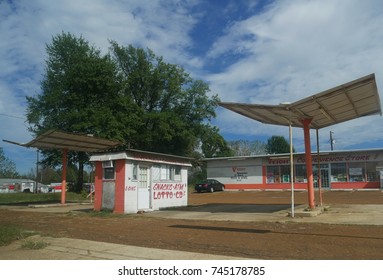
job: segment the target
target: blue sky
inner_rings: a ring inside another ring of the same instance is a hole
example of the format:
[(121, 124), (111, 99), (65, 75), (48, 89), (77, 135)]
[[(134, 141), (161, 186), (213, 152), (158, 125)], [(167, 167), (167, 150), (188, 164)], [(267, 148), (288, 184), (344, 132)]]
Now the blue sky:
[[(168, 62), (182, 65), (195, 79), (201, 79), (209, 83), (212, 94), (218, 94), (222, 101), (264, 104), (277, 104), (287, 101), (292, 102), (375, 72), (379, 93), (383, 92), (383, 3), (379, 0), (304, 0), (286, 1), (222, 0), (211, 1), (193, 0), (65, 0), (22, 0), (16, 1), (0, 0), (0, 139), (27, 142), (32, 139), (24, 119), (26, 107), (25, 97), (40, 93), (40, 82), (44, 72), (45, 46), (51, 42), (52, 37), (64, 31), (84, 38), (106, 53), (109, 45), (108, 40), (114, 40), (121, 44), (149, 48)], [(320, 130), (320, 144), (322, 149), (330, 150), (329, 131), (334, 131), (335, 149), (383, 148), (383, 129), (381, 116), (369, 116)], [(227, 140), (247, 139), (264, 141), (273, 134), (288, 137), (288, 129), (284, 127), (264, 125), (222, 108), (217, 108), (217, 117), (213, 122)], [(1, 142), (0, 146), (8, 157), (14, 161), (19, 172), (24, 173), (35, 167), (36, 151)], [(297, 151), (303, 151), (303, 133), (301, 129), (293, 129), (294, 145)], [(315, 142), (315, 134), (313, 130), (311, 142)]]

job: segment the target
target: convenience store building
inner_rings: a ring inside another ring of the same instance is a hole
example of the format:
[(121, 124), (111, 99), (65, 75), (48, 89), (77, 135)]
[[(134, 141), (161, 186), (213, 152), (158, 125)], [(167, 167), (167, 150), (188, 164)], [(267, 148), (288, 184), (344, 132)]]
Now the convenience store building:
[[(276, 105), (235, 103), (231, 102), (219, 102), (219, 105), (225, 108), (249, 118), (265, 124), (289, 126), (290, 150), (291, 165), (293, 162), (292, 127), (299, 127), (303, 129), (305, 151), (306, 173), (306, 177), (302, 180), (307, 180), (308, 202), (310, 210), (315, 208), (314, 189), (314, 169), (315, 163), (312, 158), (310, 132), (311, 129), (316, 129), (317, 138), (317, 153), (319, 153), (319, 130), (323, 128), (362, 117), (376, 115), (382, 116), (382, 110), (379, 95), (375, 78), (375, 74), (371, 74), (294, 102), (283, 102)], [(290, 168), (290, 173), (294, 169)], [(293, 190), (293, 185), (291, 182), (291, 187)], [(291, 177), (295, 176), (291, 173)]]
[[(271, 155), (263, 155), (206, 159), (207, 165), (207, 176), (212, 179), (216, 179), (224, 184), (226, 190), (283, 190), (291, 188), (290, 173), (290, 159), (289, 154), (275, 154)], [(314, 188), (318, 188), (318, 170), (320, 170), (321, 187), (325, 189), (341, 190), (356, 189), (376, 189), (383, 188), (383, 149), (371, 149), (367, 150), (360, 150), (338, 151), (322, 152), (318, 155), (312, 154), (312, 166), (314, 178)], [(305, 153), (295, 153), (293, 157), (293, 174), (295, 190), (303, 190), (307, 189), (307, 178)]]

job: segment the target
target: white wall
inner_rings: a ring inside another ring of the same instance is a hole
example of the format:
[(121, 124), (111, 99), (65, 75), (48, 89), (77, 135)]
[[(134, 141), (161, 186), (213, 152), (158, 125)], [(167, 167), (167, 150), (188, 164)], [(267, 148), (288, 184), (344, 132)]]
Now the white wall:
[(207, 177), (212, 179), (216, 179), (224, 184), (262, 184), (262, 159), (255, 159), (251, 159), (233, 160), (226, 160), (228, 159), (209, 161), (207, 163)]
[[(181, 172), (181, 180), (174, 181), (154, 179), (159, 177), (154, 174), (158, 174), (160, 171), (154, 164), (150, 168), (150, 200), (151, 198), (150, 204), (151, 210), (158, 210), (162, 208), (182, 206), (187, 206), (188, 201), (187, 180), (187, 167), (182, 167)], [(132, 161), (128, 160), (126, 161), (125, 176), (125, 181), (124, 212), (127, 213), (137, 213), (138, 209), (138, 180), (133, 180), (132, 165)], [(144, 164), (148, 167), (148, 162)]]
[[(188, 199), (187, 172), (187, 168), (182, 166), (181, 173), (181, 181), (175, 181), (153, 180), (151, 187), (151, 192), (152, 206), (153, 210), (158, 210), (162, 208), (182, 206), (187, 206)], [(151, 172), (156, 172), (155, 170)]]
[(127, 213), (137, 213), (138, 203), (137, 199), (138, 195), (137, 193), (138, 191), (138, 182), (137, 180), (133, 181), (132, 178), (133, 178), (132, 169), (132, 162), (129, 160), (126, 161), (125, 172), (125, 185), (124, 212)]

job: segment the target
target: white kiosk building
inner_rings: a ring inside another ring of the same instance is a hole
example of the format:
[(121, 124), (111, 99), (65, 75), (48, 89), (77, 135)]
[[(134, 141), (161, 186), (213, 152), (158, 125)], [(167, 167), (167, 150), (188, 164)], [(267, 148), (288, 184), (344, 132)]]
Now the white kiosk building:
[(188, 187), (187, 183), (188, 175), (188, 169), (191, 165), (189, 158), (137, 150), (130, 149), (122, 152), (102, 153), (92, 155), (90, 161), (95, 163), (96, 168), (95, 175), (95, 195), (94, 210), (98, 211), (104, 209), (111, 210), (115, 213), (136, 213), (142, 211), (151, 211), (169, 207), (186, 206), (188, 197)]

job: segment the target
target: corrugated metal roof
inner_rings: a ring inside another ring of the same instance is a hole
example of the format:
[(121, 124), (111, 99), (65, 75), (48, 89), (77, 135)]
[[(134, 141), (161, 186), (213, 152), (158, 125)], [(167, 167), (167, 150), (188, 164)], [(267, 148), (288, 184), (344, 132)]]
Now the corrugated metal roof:
[[(238, 156), (224, 157), (208, 158), (204, 158), (203, 161), (214, 161), (221, 160), (238, 161), (256, 158), (286, 158), (290, 156), (290, 153), (281, 153), (279, 154), (262, 154), (258, 155)], [(371, 149), (363, 149), (341, 150), (336, 150), (332, 151), (330, 150), (326, 151), (322, 151), (320, 152), (320, 156), (327, 155), (346, 154), (375, 153), (375, 160), (378, 156), (383, 155), (383, 148), (373, 148)], [(302, 156), (306, 154), (305, 152), (294, 152), (293, 155), (296, 156)], [(316, 156), (318, 152), (314, 152), (313, 151), (312, 156)]]
[(311, 96), (293, 103), (287, 104), (272, 105), (250, 104), (219, 102), (219, 105), (240, 114), (263, 123), (270, 124), (288, 126), (291, 119), (292, 126), (299, 127), (303, 127), (301, 119), (312, 119), (310, 127), (319, 129), (360, 117), (377, 114), (382, 115), (382, 111), (374, 74), (369, 75), (336, 87)]
[(89, 135), (64, 132), (54, 130), (50, 130), (40, 135), (33, 140), (27, 143), (19, 143), (6, 140), (3, 141), (26, 147), (32, 147), (40, 149), (67, 149), (72, 151), (94, 152), (107, 150), (122, 144), (120, 142), (105, 139), (97, 138)]
[(190, 162), (191, 162), (193, 158), (161, 153), (147, 151), (132, 149), (128, 149), (120, 152), (106, 152), (93, 154), (90, 159), (90, 161), (101, 161), (121, 159), (128, 159), (132, 160), (152, 162), (161, 163), (174, 163), (178, 165), (191, 166)]

